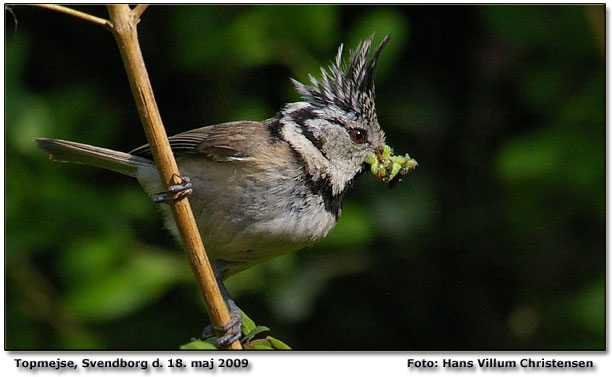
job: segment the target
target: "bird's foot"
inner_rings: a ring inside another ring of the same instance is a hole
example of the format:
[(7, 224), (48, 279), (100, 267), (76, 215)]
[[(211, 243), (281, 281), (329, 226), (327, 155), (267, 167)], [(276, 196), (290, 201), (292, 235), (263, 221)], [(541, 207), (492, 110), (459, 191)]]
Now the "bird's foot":
[(215, 334), (220, 332), (224, 334), (215, 341), (215, 346), (222, 348), (227, 347), (235, 341), (239, 340), (242, 334), (241, 330), (242, 326), (242, 316), (240, 311), (236, 304), (231, 299), (227, 301), (229, 309), (230, 319), (227, 323), (220, 327), (216, 327), (212, 325), (207, 326), (204, 330), (203, 335), (205, 339), (215, 335)]
[(153, 201), (156, 203), (173, 202), (180, 200), (189, 195), (193, 192), (191, 180), (189, 177), (179, 177), (181, 181), (179, 184), (169, 186), (168, 190), (160, 192), (155, 194)]

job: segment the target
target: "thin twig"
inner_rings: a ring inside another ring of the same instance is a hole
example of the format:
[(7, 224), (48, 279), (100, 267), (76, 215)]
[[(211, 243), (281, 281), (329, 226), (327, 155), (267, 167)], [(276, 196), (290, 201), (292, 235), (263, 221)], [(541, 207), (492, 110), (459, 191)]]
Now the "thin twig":
[(149, 4), (138, 4), (132, 11), (132, 13), (135, 21), (138, 23), (140, 22), (140, 18), (149, 6)]
[(18, 20), (11, 6), (9, 5), (5, 5), (4, 9), (10, 13), (13, 18), (14, 24), (15, 24), (14, 29), (14, 35), (17, 36), (18, 22)]
[(52, 4), (24, 4), (22, 5), (34, 6), (38, 7), (52, 10), (63, 13), (95, 23), (108, 29), (112, 29), (113, 27), (112, 23), (108, 20), (103, 18), (98, 17), (63, 6)]
[[(114, 26), (112, 30), (121, 54), (143, 126), (162, 181), (165, 185), (180, 184), (180, 174), (175, 160), (157, 107), (152, 88), (139, 45), (136, 25), (138, 20), (134, 18), (128, 5), (123, 4), (107, 5), (111, 21)], [(171, 205), (174, 218), (186, 251), (188, 255), (210, 318), (214, 327), (221, 327), (230, 321), (229, 313), (222, 297), (211, 266), (205, 252), (204, 246), (187, 197), (175, 202)], [(232, 349), (241, 349), (240, 341), (236, 341), (227, 348)]]

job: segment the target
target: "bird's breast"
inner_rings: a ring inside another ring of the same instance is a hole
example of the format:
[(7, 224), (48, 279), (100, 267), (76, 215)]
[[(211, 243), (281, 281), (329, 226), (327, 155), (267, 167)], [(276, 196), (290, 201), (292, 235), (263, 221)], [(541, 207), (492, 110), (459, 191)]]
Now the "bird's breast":
[[(212, 161), (205, 159), (187, 159), (178, 161), (182, 175), (190, 176), (194, 191), (189, 198), (198, 226), (211, 261), (222, 260), (233, 266), (231, 274), (279, 255), (305, 247), (325, 237), (333, 228), (337, 221), (337, 216), (326, 208), (324, 199), (319, 195), (313, 195), (310, 189), (300, 178), (298, 170), (270, 168), (263, 169), (239, 162), (233, 163)], [(168, 206), (163, 204), (167, 227), (176, 235), (176, 228)], [(141, 174), (140, 180), (147, 191), (157, 190), (158, 183), (144, 183)], [(144, 181), (158, 179), (151, 171)]]

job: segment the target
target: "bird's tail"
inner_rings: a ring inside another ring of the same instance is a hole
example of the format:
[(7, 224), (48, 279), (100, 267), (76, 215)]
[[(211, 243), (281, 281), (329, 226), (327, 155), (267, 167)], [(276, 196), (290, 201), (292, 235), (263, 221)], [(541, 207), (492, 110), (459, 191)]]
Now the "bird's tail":
[(39, 148), (48, 153), (50, 158), (57, 161), (80, 163), (102, 168), (110, 170), (135, 177), (140, 167), (151, 167), (154, 162), (148, 159), (126, 153), (79, 143), (63, 140), (44, 138), (36, 138), (35, 140)]

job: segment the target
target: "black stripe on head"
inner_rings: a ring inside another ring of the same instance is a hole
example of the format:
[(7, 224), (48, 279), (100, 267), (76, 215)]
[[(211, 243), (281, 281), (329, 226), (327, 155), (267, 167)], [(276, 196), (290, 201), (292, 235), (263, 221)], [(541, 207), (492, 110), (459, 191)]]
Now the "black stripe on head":
[(293, 121), (300, 126), (300, 130), (303, 136), (307, 139), (322, 153), (325, 158), (328, 158), (323, 150), (323, 144), (321, 140), (315, 136), (310, 127), (305, 123), (311, 119), (317, 119), (318, 117), (313, 111), (313, 109), (309, 107), (305, 107), (290, 113), (290, 116)]
[(275, 117), (273, 121), (269, 124), (268, 129), (270, 133), (271, 138), (274, 140), (284, 140), (281, 133), (283, 126), (284, 125), (280, 122), (279, 118)]
[(317, 118), (317, 116), (314, 112), (312, 107), (307, 106), (298, 109), (290, 113), (289, 114), (292, 120), (301, 125), (304, 125), (307, 120)]
[(329, 122), (337, 125), (344, 128), (347, 128), (347, 125), (343, 122), (337, 118), (327, 118), (329, 119), (325, 119)]

